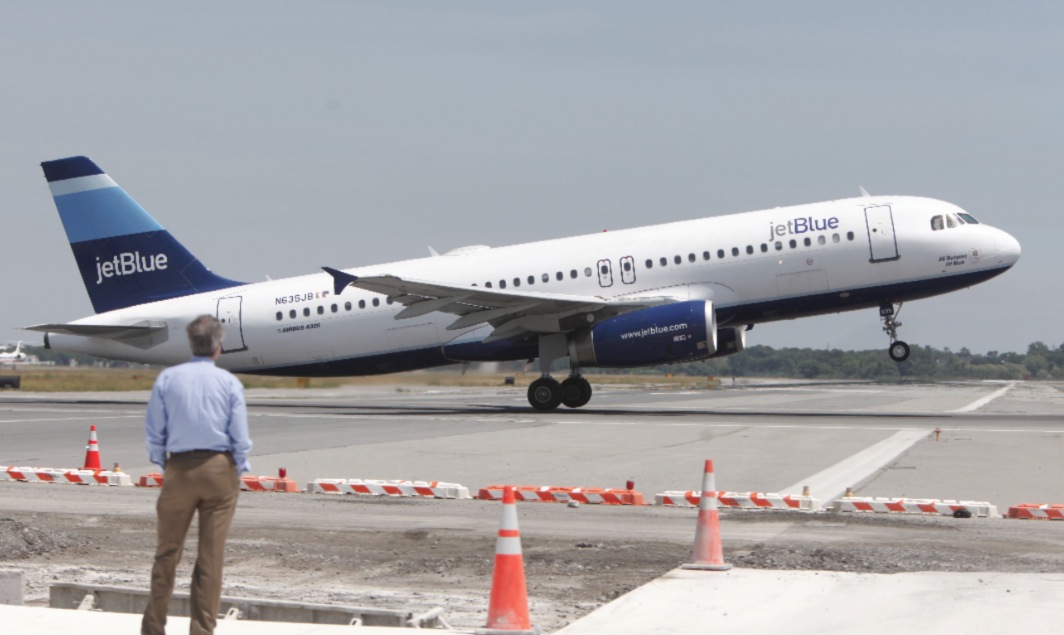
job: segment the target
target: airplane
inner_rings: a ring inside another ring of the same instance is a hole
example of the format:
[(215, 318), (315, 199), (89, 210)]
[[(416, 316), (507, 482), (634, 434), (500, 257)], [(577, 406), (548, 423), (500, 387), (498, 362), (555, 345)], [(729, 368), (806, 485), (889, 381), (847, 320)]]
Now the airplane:
[[(746, 332), (756, 324), (861, 309), (878, 309), (891, 358), (901, 363), (909, 356), (910, 346), (899, 338), (897, 314), (903, 303), (969, 287), (1005, 272), (1017, 262), (1022, 251), (1017, 239), (948, 202), (913, 196), (872, 196), (862, 189), (860, 197), (654, 225), (501, 247), (474, 245), (422, 258), (344, 269), (322, 266), (323, 272), (255, 283), (232, 281), (210, 271), (91, 160), (79, 155), (41, 164), (96, 315), (69, 322), (25, 327), (45, 334), (45, 347), (140, 363), (173, 365), (189, 357), (182, 329), (199, 314), (215, 314), (227, 330), (219, 366), (240, 373), (302, 377), (382, 374), (465, 362), (539, 360), (539, 376), (527, 389), (528, 403), (538, 411), (582, 407), (591, 400), (592, 388), (581, 368), (635, 367), (702, 360), (739, 353), (746, 347)], [(552, 362), (569, 357), (570, 374), (561, 382), (550, 375)]]
[(13, 351), (9, 352), (0, 352), (0, 363), (11, 363), (24, 362), (29, 358), (25, 353), (21, 352), (21, 347), (22, 343), (20, 340)]

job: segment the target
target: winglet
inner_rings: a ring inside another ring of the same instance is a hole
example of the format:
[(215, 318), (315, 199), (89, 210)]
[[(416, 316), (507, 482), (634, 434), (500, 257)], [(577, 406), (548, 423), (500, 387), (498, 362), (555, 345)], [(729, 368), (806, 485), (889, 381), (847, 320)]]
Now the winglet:
[(345, 288), (358, 280), (358, 277), (333, 268), (323, 266), (322, 269), (333, 277), (334, 281), (334, 295), (340, 295)]

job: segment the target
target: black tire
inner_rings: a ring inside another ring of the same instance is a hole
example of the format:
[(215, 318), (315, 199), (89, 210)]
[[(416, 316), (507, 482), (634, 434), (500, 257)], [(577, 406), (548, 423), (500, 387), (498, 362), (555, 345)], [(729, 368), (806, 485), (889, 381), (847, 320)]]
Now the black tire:
[(592, 394), (592, 388), (589, 382), (581, 376), (571, 376), (561, 383), (561, 403), (567, 407), (572, 408), (578, 408), (584, 406), (590, 401)]
[(533, 382), (529, 387), (528, 392), (528, 400), (531, 406), (537, 410), (545, 412), (554, 410), (559, 406), (562, 400), (562, 391), (561, 386), (557, 380), (549, 377), (541, 377)]
[(908, 359), (910, 355), (910, 348), (908, 344), (900, 340), (892, 343), (888, 349), (888, 353), (891, 359), (896, 362), (902, 362)]

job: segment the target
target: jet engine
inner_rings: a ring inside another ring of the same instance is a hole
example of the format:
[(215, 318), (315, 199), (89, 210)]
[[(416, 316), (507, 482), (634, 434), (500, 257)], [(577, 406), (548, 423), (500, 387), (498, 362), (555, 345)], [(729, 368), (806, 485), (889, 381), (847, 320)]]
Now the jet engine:
[(570, 359), (573, 366), (614, 367), (632, 367), (700, 360), (713, 355), (717, 350), (717, 334), (715, 314), (711, 301), (696, 300), (652, 307), (623, 314), (606, 320), (588, 329), (574, 333), (568, 341)]
[(746, 349), (746, 327), (725, 327), (717, 329), (717, 350), (707, 358), (717, 358), (724, 357), (738, 353)]

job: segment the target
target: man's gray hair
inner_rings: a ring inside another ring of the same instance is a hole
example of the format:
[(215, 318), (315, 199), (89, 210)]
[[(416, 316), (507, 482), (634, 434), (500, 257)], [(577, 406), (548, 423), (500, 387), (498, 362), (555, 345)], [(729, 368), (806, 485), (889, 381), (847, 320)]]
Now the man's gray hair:
[(188, 325), (187, 330), (190, 346), (194, 356), (210, 357), (221, 344), (224, 336), (222, 324), (213, 315), (205, 314), (198, 317)]

